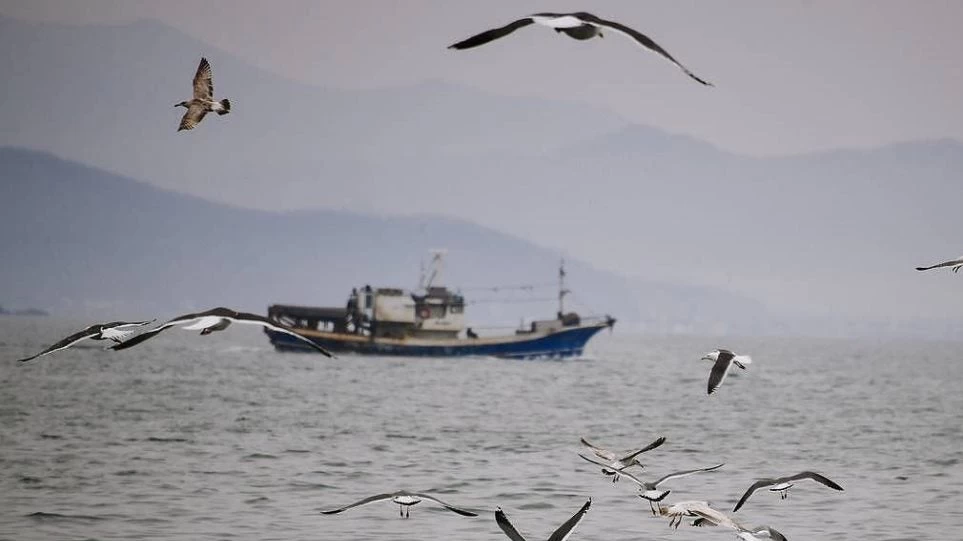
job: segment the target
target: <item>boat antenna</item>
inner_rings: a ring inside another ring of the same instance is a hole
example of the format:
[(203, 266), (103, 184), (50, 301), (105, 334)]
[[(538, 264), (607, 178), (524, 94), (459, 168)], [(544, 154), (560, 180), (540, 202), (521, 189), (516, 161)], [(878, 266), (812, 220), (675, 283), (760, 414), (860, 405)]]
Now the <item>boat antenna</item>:
[(559, 266), (558, 281), (559, 288), (558, 291), (559, 310), (558, 311), (560, 319), (564, 314), (564, 297), (571, 291), (565, 288), (565, 279), (566, 273), (564, 268), (565, 260), (561, 257)]

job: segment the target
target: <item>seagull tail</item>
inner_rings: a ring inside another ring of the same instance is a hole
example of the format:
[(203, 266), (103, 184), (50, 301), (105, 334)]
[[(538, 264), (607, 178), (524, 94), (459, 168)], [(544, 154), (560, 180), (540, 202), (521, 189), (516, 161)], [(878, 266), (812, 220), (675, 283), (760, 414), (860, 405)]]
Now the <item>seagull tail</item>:
[(231, 105), (230, 100), (225, 98), (225, 99), (220, 100), (219, 105), (220, 103), (220, 109), (216, 110), (219, 115), (223, 115), (229, 113), (231, 109)]
[(733, 361), (739, 363), (743, 365), (747, 365), (752, 364), (752, 360), (750, 356), (746, 355), (739, 355), (734, 357)]

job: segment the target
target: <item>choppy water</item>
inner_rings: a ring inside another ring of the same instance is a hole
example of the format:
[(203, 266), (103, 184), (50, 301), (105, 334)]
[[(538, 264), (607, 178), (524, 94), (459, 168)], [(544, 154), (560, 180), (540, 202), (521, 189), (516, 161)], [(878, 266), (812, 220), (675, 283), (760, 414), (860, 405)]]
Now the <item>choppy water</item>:
[[(204, 338), (174, 330), (128, 352), (106, 353), (97, 348), (75, 349), (18, 367), (12, 360), (38, 350), (77, 325), (55, 320), (6, 318), (0, 326), (0, 539), (17, 539), (503, 540), (490, 511), (499, 505), (530, 540), (543, 539), (592, 496), (594, 505), (572, 539), (610, 540), (735, 539), (730, 530), (688, 528), (670, 531), (666, 520), (653, 518), (628, 481), (614, 484), (576, 456), (581, 435), (618, 449), (646, 444), (662, 433), (669, 442), (646, 456), (648, 479), (678, 469), (726, 463), (718, 472), (672, 481), (668, 500), (706, 499), (728, 510), (755, 477), (815, 469), (838, 481), (847, 491), (839, 493), (805, 481), (797, 485), (786, 502), (762, 490), (737, 515), (750, 524), (771, 524), (792, 539), (959, 539), (963, 521), (963, 404), (961, 344), (866, 343), (812, 340), (665, 338), (602, 334), (591, 343), (590, 358), (576, 361), (513, 361), (490, 359), (323, 358), (309, 354), (276, 354), (260, 333), (238, 328)], [(317, 513), (369, 495), (403, 489), (432, 492), (453, 504), (485, 511), (477, 518), (465, 518), (422, 503), (403, 521), (392, 503), (374, 504), (329, 517)], [(709, 365), (698, 357), (721, 344), (754, 356), (749, 372), (731, 376), (715, 396), (704, 394)]]

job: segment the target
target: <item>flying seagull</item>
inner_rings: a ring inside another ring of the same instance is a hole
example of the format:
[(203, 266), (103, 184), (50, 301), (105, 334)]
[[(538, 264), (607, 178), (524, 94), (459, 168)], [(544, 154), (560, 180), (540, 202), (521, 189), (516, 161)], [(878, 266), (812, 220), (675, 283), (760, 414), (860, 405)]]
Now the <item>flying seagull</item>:
[[(658, 490), (659, 486), (669, 480), (689, 476), (697, 473), (713, 471), (723, 466), (725, 464), (719, 464), (711, 467), (680, 471), (668, 474), (653, 482), (647, 482), (624, 470), (619, 472), (626, 477), (637, 484), (640, 488), (639, 496), (650, 503), (650, 508), (655, 516), (656, 512), (652, 504), (654, 502), (659, 502), (667, 496), (671, 491), (667, 490)], [(593, 459), (580, 454), (579, 456), (585, 460), (594, 464), (601, 465), (605, 465)]]
[(744, 355), (736, 355), (731, 351), (724, 349), (717, 349), (703, 356), (701, 360), (710, 360), (714, 362), (708, 381), (707, 391), (710, 395), (719, 388), (726, 377), (733, 363), (741, 369), (746, 369), (746, 365), (751, 364), (752, 360), (751, 357)]
[(734, 507), (733, 512), (738, 511), (756, 490), (766, 487), (772, 487), (768, 489), (773, 492), (779, 492), (782, 500), (787, 498), (789, 489), (793, 486), (792, 481), (810, 479), (835, 490), (841, 491), (845, 490), (840, 485), (820, 474), (809, 471), (804, 471), (794, 475), (776, 478), (764, 478), (758, 480), (749, 487)]
[(135, 328), (147, 325), (155, 320), (135, 322), (123, 322), (119, 321), (92, 325), (67, 337), (37, 354), (17, 361), (22, 364), (42, 356), (68, 348), (86, 339), (101, 340), (111, 340), (120, 343), (123, 338), (132, 333)]
[(181, 120), (178, 131), (193, 129), (204, 117), (209, 112), (215, 112), (219, 115), (224, 115), (230, 112), (231, 104), (228, 99), (214, 100), (213, 95), (213, 87), (211, 67), (207, 59), (202, 57), (193, 80), (193, 95), (192, 99), (175, 104), (175, 107), (184, 106), (187, 110)]
[(231, 323), (259, 325), (273, 330), (293, 336), (307, 343), (321, 353), (328, 357), (334, 357), (331, 353), (304, 336), (257, 314), (239, 312), (223, 307), (218, 307), (204, 312), (187, 314), (174, 318), (155, 328), (116, 345), (110, 349), (117, 350), (127, 349), (147, 340), (167, 329), (179, 325), (183, 325), (182, 330), (193, 330), (202, 329), (200, 334), (205, 335), (226, 329)]
[(684, 517), (703, 517), (703, 515), (697, 514), (696, 511), (702, 511), (720, 522), (711, 521), (712, 524), (718, 524), (723, 521), (727, 520), (732, 521), (719, 511), (712, 508), (708, 502), (704, 501), (680, 501), (667, 506), (658, 503), (657, 516), (666, 516), (670, 517), (669, 526), (677, 529)]
[(603, 37), (602, 28), (609, 29), (629, 37), (646, 49), (654, 52), (674, 64), (693, 79), (706, 86), (713, 86), (711, 83), (697, 76), (651, 39), (640, 32), (616, 22), (602, 19), (585, 11), (575, 13), (538, 13), (514, 21), (502, 27), (491, 29), (449, 46), (450, 49), (462, 50), (476, 47), (505, 36), (519, 29), (534, 23), (554, 29), (557, 33), (563, 33), (574, 39), (585, 40), (595, 37)]
[(464, 516), (475, 517), (476, 513), (450, 505), (432, 496), (421, 493), (413, 493), (402, 490), (392, 493), (378, 494), (355, 502), (340, 508), (321, 512), (323, 514), (337, 514), (349, 509), (371, 503), (388, 500), (399, 505), (400, 516), (406, 518), (410, 516), (410, 507), (419, 503), (423, 500), (432, 501), (451, 511)]
[(766, 539), (774, 541), (787, 541), (785, 537), (778, 531), (768, 526), (747, 527), (737, 522), (704, 502), (686, 502), (687, 504), (685, 508), (689, 516), (699, 517), (692, 522), (692, 526), (722, 526), (736, 530), (737, 536), (746, 541), (760, 541)]
[[(577, 526), (583, 519), (590, 507), (591, 503), (591, 497), (569, 520), (564, 523), (549, 536), (547, 541), (566, 541), (571, 535)], [(513, 541), (526, 541), (526, 539), (516, 530), (500, 507), (495, 510), (495, 520), (504, 533)]]
[(951, 260), (929, 266), (921, 267), (916, 267), (916, 271), (924, 271), (937, 268), (948, 267), (952, 267), (953, 272), (956, 273), (963, 267), (963, 255), (961, 257)]
[(636, 458), (638, 455), (661, 446), (666, 441), (666, 437), (660, 437), (649, 445), (640, 449), (621, 456), (612, 451), (595, 446), (583, 437), (580, 440), (582, 444), (590, 448), (596, 456), (609, 462), (610, 466), (601, 470), (604, 474), (613, 476), (613, 482), (618, 481), (620, 470), (633, 466), (645, 467)]

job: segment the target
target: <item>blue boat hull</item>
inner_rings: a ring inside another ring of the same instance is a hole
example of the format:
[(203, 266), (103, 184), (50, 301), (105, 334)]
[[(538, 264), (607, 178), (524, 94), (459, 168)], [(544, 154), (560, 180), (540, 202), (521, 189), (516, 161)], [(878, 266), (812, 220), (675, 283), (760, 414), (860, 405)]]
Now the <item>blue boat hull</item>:
[[(352, 353), (388, 356), (487, 356), (522, 359), (541, 358), (562, 358), (580, 356), (583, 352), (585, 345), (595, 334), (610, 325), (600, 324), (565, 328), (549, 333), (470, 339), (444, 340), (436, 343), (426, 340), (374, 339), (352, 335), (297, 330), (320, 346), (336, 353)], [(276, 350), (290, 352), (315, 352), (312, 348), (292, 336), (265, 329)]]

